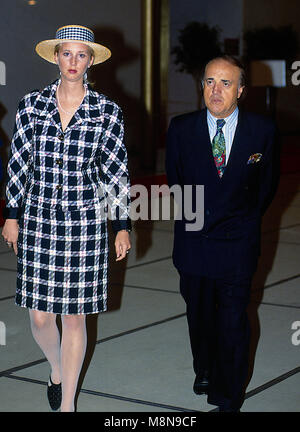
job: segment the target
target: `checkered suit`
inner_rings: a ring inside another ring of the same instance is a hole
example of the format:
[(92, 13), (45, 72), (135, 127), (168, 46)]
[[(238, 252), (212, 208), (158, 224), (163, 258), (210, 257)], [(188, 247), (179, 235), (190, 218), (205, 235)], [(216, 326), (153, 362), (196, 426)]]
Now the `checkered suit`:
[(80, 314), (95, 313), (106, 310), (108, 253), (107, 215), (111, 217), (114, 231), (130, 227), (129, 211), (130, 195), (126, 150), (123, 142), (124, 130), (121, 109), (112, 101), (88, 87), (85, 98), (63, 133), (55, 95), (59, 83), (58, 79), (41, 92), (33, 91), (21, 99), (18, 109), (7, 172), (6, 204), (5, 217), (19, 219), (17, 282), (16, 303), (21, 306), (59, 314)]

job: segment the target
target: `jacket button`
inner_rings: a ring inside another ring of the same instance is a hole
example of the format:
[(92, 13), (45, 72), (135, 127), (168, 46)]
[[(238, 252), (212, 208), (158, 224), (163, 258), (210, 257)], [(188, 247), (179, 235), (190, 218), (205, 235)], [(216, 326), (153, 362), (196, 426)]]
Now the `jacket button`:
[(57, 164), (61, 166), (63, 163), (62, 159), (57, 159), (56, 161), (56, 165)]
[(64, 136), (65, 135), (61, 134), (57, 137), (62, 141), (64, 140)]
[(58, 190), (62, 189), (62, 184), (61, 186), (60, 184), (56, 186), (57, 191)]

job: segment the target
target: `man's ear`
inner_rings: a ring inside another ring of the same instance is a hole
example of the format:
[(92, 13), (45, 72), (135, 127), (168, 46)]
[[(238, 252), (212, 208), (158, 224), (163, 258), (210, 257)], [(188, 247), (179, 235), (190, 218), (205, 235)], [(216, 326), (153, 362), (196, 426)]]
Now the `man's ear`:
[(238, 98), (237, 96), (238, 100), (241, 96), (243, 92), (244, 88), (244, 86), (240, 87), (239, 86), (238, 93)]

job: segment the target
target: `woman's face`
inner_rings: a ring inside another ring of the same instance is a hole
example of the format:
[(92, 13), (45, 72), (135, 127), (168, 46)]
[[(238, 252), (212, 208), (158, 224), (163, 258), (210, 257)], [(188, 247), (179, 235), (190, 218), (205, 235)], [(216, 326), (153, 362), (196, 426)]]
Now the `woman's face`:
[(72, 42), (67, 42), (60, 45), (58, 53), (55, 53), (55, 60), (59, 67), (61, 73), (61, 77), (69, 81), (76, 81), (81, 80), (88, 67), (92, 66), (93, 58), (89, 50), (88, 46), (82, 43)]

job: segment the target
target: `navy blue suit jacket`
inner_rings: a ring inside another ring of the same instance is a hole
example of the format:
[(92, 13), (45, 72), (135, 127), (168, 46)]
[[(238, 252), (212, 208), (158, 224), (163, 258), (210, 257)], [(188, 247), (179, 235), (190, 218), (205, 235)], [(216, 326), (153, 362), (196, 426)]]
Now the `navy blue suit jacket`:
[[(175, 220), (173, 259), (175, 267), (182, 272), (216, 278), (252, 275), (256, 269), (258, 257), (260, 253), (260, 236), (261, 218), (274, 196), (279, 176), (279, 151), (276, 130), (272, 121), (259, 115), (239, 111), (238, 122), (228, 162), (222, 178), (218, 176), (213, 157), (207, 122), (207, 110), (201, 110), (172, 118), (169, 128), (167, 139), (166, 169), (169, 186), (178, 185), (191, 185), (192, 193), (192, 206), (195, 211), (196, 195), (196, 185), (204, 185), (204, 206), (203, 211), (204, 223), (202, 229), (195, 231), (186, 231), (186, 223), (191, 223), (182, 214), (182, 220)], [(258, 162), (248, 163), (249, 157), (259, 152), (262, 156)], [(182, 208), (191, 204), (184, 196)]]

